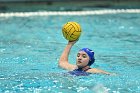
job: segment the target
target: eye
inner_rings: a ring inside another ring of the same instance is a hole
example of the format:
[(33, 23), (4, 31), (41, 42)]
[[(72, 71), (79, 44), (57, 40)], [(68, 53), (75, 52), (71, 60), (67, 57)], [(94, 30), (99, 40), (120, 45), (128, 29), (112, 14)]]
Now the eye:
[(83, 58), (87, 58), (87, 57), (84, 53), (82, 56)]
[(78, 57), (81, 55), (78, 53), (77, 56)]

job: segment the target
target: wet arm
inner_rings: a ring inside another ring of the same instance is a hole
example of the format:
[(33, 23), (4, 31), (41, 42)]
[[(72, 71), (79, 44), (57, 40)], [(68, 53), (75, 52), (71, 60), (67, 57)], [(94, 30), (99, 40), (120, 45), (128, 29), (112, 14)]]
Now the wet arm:
[(98, 73), (110, 75), (112, 74), (110, 72), (106, 72), (106, 71), (94, 68), (92, 68), (92, 69), (88, 71), (91, 73), (97, 73), (98, 75)]
[(65, 69), (71, 70), (75, 68), (75, 65), (70, 64), (68, 60), (69, 54), (72, 47), (75, 43), (77, 41), (73, 42), (68, 42), (68, 43), (65, 48), (60, 57), (59, 62), (59, 66)]

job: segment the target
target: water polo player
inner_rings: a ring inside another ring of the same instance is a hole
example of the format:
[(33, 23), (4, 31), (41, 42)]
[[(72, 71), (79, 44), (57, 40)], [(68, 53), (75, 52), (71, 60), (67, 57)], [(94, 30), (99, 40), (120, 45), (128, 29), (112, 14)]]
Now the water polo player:
[(69, 54), (73, 45), (77, 42), (75, 41), (71, 41), (71, 42), (69, 41), (62, 53), (59, 60), (59, 66), (64, 69), (69, 70), (69, 73), (73, 75), (79, 76), (83, 75), (85, 76), (86, 74), (86, 76), (92, 73), (98, 73), (107, 74), (111, 74), (111, 73), (98, 69), (94, 68), (90, 68), (90, 67), (95, 61), (94, 55), (94, 51), (92, 51), (92, 50), (88, 48), (84, 48), (80, 49), (78, 53), (77, 52), (76, 65), (70, 64), (68, 60)]

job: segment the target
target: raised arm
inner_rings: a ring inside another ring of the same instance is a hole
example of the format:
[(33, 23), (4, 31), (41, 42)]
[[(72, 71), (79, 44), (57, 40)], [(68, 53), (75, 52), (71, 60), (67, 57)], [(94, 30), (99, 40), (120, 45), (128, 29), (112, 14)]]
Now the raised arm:
[(68, 43), (62, 53), (59, 60), (59, 66), (64, 69), (71, 70), (73, 70), (78, 66), (70, 64), (68, 60), (69, 54), (72, 47), (76, 42), (77, 41), (71, 41), (73, 42), (68, 42)]

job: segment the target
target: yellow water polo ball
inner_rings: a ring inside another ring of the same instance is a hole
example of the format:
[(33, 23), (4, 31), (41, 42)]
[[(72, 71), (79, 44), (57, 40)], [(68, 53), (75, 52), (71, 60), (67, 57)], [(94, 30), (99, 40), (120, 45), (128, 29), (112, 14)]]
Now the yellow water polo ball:
[(66, 39), (70, 41), (74, 41), (78, 39), (79, 39), (80, 36), (82, 31), (81, 28), (81, 26), (76, 22), (68, 22), (65, 24), (64, 25), (62, 28), (62, 31), (63, 35), (65, 38)]

